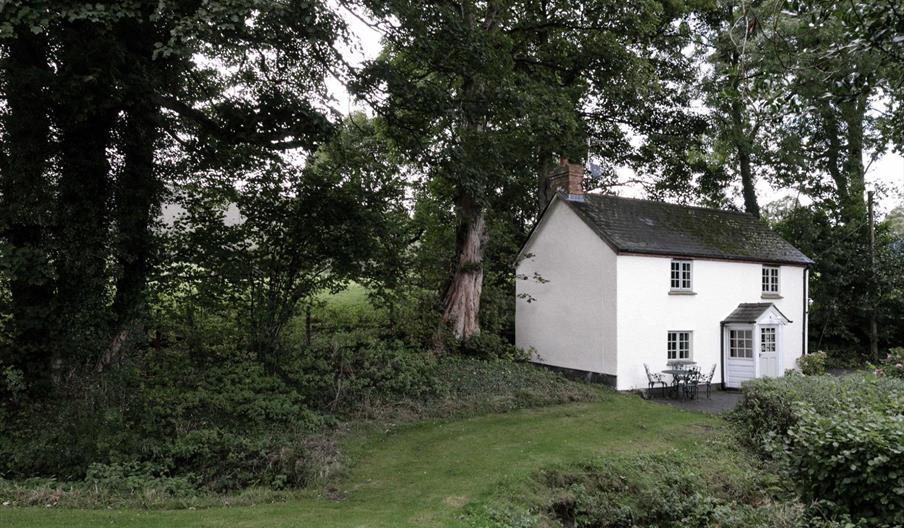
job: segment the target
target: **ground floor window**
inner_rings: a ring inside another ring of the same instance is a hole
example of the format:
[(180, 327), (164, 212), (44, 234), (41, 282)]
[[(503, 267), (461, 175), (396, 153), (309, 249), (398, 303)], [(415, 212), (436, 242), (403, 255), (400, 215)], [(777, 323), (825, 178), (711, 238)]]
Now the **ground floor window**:
[(691, 355), (691, 331), (669, 331), (667, 341), (667, 356), (668, 360), (675, 360), (690, 359)]
[(729, 356), (732, 358), (753, 358), (753, 345), (752, 330), (735, 330), (733, 329), (729, 331)]

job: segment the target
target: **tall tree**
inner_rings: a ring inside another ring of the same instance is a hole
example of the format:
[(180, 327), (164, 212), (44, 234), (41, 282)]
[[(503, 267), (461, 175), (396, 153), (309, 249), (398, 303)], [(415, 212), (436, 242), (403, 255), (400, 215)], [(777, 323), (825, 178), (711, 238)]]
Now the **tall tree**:
[(776, 12), (782, 10), (783, 2), (770, 1), (724, 0), (702, 13), (699, 34), (699, 47), (705, 55), (709, 72), (702, 86), (703, 96), (711, 112), (713, 144), (710, 163), (724, 165), (740, 186), (745, 211), (760, 217), (760, 207), (756, 192), (756, 184), (766, 168), (765, 149), (766, 133), (772, 119), (770, 99), (777, 95), (768, 88), (775, 82), (770, 60), (764, 49), (767, 43), (763, 35), (763, 28), (771, 24)]
[(357, 80), (356, 92), (374, 103), (403, 146), (430, 179), (440, 182), (434, 189), (447, 193), (456, 215), (457, 234), (449, 278), (442, 295), (442, 320), (458, 340), (479, 334), (479, 316), (488, 233), (487, 218), (496, 197), (515, 182), (528, 177), (533, 189), (557, 155), (580, 160), (588, 158), (588, 138), (592, 136), (591, 151), (628, 158), (632, 149), (623, 125), (645, 126), (648, 133), (670, 119), (649, 101), (667, 94), (656, 81), (646, 90), (644, 82), (658, 79), (659, 72), (674, 65), (669, 55), (646, 55), (677, 34), (672, 3), (647, 2), (626, 11), (619, 2), (588, 2), (578, 6), (569, 2), (497, 1), (442, 2), (428, 7), (415, 1), (359, 1), (381, 22), (386, 47), (382, 56), (368, 64)]
[(837, 209), (840, 221), (863, 228), (866, 221), (864, 157), (873, 158), (884, 150), (884, 141), (878, 136), (877, 121), (870, 111), (880, 93), (888, 87), (888, 78), (881, 67), (883, 60), (874, 49), (852, 49), (840, 44), (854, 20), (841, 3), (814, 0), (797, 4), (795, 11), (783, 11), (769, 29), (767, 37), (775, 57), (770, 66), (781, 74), (785, 84), (775, 87), (791, 95), (775, 99), (776, 111), (784, 116), (774, 142), (777, 154), (787, 161), (794, 156), (783, 156), (781, 150), (799, 154), (796, 164), (801, 167), (788, 178), (778, 175), (780, 182), (793, 183), (796, 178), (812, 196), (829, 200)]
[[(40, 195), (48, 227), (24, 246), (37, 244), (53, 265), (40, 298), (54, 310), (54, 318), (42, 322), (42, 329), (55, 342), (41, 353), (54, 352), (68, 370), (108, 363), (122, 345), (122, 329), (141, 319), (154, 247), (152, 225), (165, 189), (190, 192), (195, 179), (221, 170), (234, 187), (262, 159), (313, 151), (329, 134), (331, 126), (326, 103), (324, 78), (339, 65), (333, 43), (344, 34), (342, 22), (322, 1), (160, 2), (156, 3), (19, 0), (5, 4), (0, 14), (0, 45), (8, 57), (28, 34), (43, 42), (47, 78), (40, 83), (15, 61), (6, 63), (12, 82), (5, 83), (3, 97), (9, 109), (1, 132), (10, 139), (29, 127), (34, 138), (54, 132), (52, 140), (32, 141), (31, 168), (20, 175), (16, 172), (24, 151), (11, 150), (1, 179), (12, 190), (26, 180)], [(4, 227), (34, 223), (40, 218), (17, 206), (4, 221)], [(15, 295), (14, 312), (27, 313), (26, 295)], [(32, 97), (31, 110), (21, 105), (31, 82)], [(18, 332), (13, 348), (19, 348), (25, 334)], [(49, 106), (46, 112), (33, 109), (40, 103)], [(7, 244), (17, 235), (4, 233)], [(9, 256), (22, 255), (14, 247)], [(14, 199), (4, 188), (4, 199)]]
[(6, 107), (3, 117), (4, 136), (0, 150), (0, 232), (7, 245), (0, 267), (9, 277), (12, 310), (10, 322), (14, 346), (0, 352), (0, 363), (19, 366), (31, 380), (45, 380), (49, 365), (45, 353), (50, 345), (52, 322), (52, 273), (47, 243), (51, 212), (51, 193), (44, 176), (51, 162), (49, 82), (51, 75), (47, 37), (20, 26), (9, 38), (1, 64)]

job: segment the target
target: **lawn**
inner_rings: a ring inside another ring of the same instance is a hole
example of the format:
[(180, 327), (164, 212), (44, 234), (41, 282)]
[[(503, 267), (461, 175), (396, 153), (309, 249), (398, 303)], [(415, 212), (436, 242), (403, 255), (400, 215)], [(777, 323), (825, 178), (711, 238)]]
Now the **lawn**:
[(355, 462), (331, 500), (311, 493), (292, 502), (246, 507), (159, 511), (123, 510), (78, 510), (0, 507), (0, 527), (95, 527), (99, 526), (152, 527), (196, 526), (203, 527), (387, 527), (410, 526), (441, 527), (458, 525), (466, 504), (488, 500), (500, 486), (516, 487), (537, 470), (548, 465), (574, 462), (611, 453), (651, 453), (702, 448), (701, 440), (721, 426), (721, 419), (650, 403), (633, 396), (611, 395), (601, 402), (560, 405), (444, 422), (428, 422), (351, 436), (346, 447)]

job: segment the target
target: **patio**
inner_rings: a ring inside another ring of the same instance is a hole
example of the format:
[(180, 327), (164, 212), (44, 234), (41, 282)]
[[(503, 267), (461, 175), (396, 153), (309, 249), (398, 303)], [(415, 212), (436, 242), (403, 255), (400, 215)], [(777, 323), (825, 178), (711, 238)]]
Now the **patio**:
[(644, 397), (654, 402), (677, 407), (682, 409), (713, 414), (722, 414), (727, 412), (733, 410), (740, 400), (742, 396), (741, 391), (731, 390), (719, 390), (714, 388), (711, 393), (711, 397), (708, 400), (703, 393), (695, 399), (662, 398), (657, 391), (656, 396), (650, 399), (648, 394)]

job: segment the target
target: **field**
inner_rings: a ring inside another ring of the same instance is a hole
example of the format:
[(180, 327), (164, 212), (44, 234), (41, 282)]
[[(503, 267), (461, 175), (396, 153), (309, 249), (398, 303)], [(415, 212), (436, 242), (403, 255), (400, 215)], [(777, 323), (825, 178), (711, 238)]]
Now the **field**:
[(723, 426), (720, 419), (647, 402), (636, 397), (611, 394), (600, 402), (561, 405), (451, 421), (428, 422), (354, 434), (348, 438), (346, 449), (354, 462), (348, 474), (326, 493), (312, 492), (285, 503), (242, 507), (228, 507), (199, 510), (78, 510), (0, 507), (0, 527), (95, 527), (99, 526), (152, 527), (196, 526), (201, 527), (343, 527), (452, 526), (465, 524), (463, 513), (497, 499), (502, 489), (513, 492), (526, 487), (532, 474), (548, 466), (575, 463), (612, 454), (668, 453), (677, 455), (707, 448), (706, 439)]

